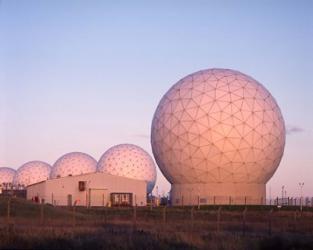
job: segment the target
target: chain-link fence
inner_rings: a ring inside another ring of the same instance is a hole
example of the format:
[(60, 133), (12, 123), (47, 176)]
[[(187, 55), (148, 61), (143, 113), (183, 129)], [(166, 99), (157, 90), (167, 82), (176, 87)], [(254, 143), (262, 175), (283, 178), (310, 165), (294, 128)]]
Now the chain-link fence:
[(199, 206), (208, 205), (267, 205), (286, 206), (313, 207), (313, 197), (278, 197), (267, 199), (263, 197), (258, 198), (246, 196), (205, 196), (191, 195), (183, 196), (176, 197), (170, 201), (170, 204), (174, 206), (188, 206), (195, 205)]
[(218, 232), (235, 232), (245, 234), (249, 233), (264, 234), (272, 234), (276, 232), (313, 232), (313, 208), (305, 207), (300, 211), (299, 207), (293, 207), (293, 209), (286, 209), (275, 206), (243, 206), (224, 205), (172, 207), (163, 206), (157, 207), (150, 206), (142, 207), (96, 207), (74, 206), (58, 207), (41, 203), (36, 203), (17, 198), (0, 198), (0, 225), (5, 225), (17, 227), (39, 226), (46, 227), (101, 227), (111, 224), (120, 224), (127, 225), (137, 230), (139, 228), (150, 228), (156, 230), (172, 232), (180, 231), (183, 232), (200, 233), (205, 231)]

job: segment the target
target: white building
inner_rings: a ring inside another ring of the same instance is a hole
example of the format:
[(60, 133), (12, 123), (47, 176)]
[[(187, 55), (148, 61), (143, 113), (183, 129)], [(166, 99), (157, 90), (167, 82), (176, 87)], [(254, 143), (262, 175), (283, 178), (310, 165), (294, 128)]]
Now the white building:
[(147, 184), (145, 181), (132, 179), (124, 177), (111, 175), (106, 173), (90, 173), (77, 176), (70, 176), (43, 181), (35, 184), (29, 185), (27, 188), (27, 200), (43, 201), (44, 203), (48, 203), (59, 206), (70, 206), (74, 205), (81, 206), (116, 206), (131, 205), (146, 206), (146, 196)]

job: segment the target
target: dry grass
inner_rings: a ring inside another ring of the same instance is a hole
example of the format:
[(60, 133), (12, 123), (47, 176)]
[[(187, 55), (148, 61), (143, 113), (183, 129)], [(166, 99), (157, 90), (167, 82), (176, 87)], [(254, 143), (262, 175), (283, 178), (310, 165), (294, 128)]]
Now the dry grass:
[(302, 213), (289, 208), (281, 210), (272, 207), (258, 206), (249, 207), (244, 219), (244, 207), (234, 206), (223, 206), (220, 216), (220, 221), (217, 220), (217, 207), (211, 206), (193, 210), (189, 207), (181, 208), (152, 208), (137, 208), (135, 217), (133, 208), (95, 208), (89, 209), (82, 207), (76, 208), (75, 212), (70, 208), (63, 208), (34, 204), (23, 200), (15, 199), (11, 201), (9, 221), (7, 217), (7, 200), (0, 197), (0, 249), (7, 249), (214, 249), (218, 250), (239, 249), (313, 249), (313, 210), (308, 209)]

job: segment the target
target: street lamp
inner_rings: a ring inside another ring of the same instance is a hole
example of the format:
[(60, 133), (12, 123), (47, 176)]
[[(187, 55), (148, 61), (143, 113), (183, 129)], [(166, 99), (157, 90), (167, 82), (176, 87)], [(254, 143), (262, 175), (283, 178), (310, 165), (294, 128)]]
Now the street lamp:
[(303, 207), (302, 202), (303, 196), (302, 198), (303, 194), (302, 196), (302, 191), (304, 184), (304, 182), (300, 183), (302, 182), (299, 183), (300, 189), (300, 209), (302, 212), (302, 205)]

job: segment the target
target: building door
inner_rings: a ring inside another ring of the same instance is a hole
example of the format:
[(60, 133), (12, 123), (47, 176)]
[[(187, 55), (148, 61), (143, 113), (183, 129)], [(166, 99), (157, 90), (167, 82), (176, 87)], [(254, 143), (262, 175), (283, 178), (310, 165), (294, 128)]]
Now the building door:
[(72, 206), (72, 195), (70, 194), (69, 193), (67, 199), (68, 197), (67, 202), (68, 207), (69, 206)]
[(107, 189), (90, 189), (89, 196), (89, 202), (90, 206), (107, 206), (109, 200), (108, 199), (108, 194)]

